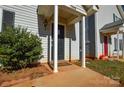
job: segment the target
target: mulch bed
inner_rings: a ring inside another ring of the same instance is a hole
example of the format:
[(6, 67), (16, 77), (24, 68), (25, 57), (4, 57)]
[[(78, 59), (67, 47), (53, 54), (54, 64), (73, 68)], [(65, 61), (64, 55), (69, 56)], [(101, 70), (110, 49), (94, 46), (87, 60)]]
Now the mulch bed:
[(23, 69), (16, 71), (14, 71), (10, 73), (0, 71), (0, 86), (5, 87), (11, 86), (19, 83), (34, 79), (40, 77), (53, 73), (49, 71), (45, 66), (40, 64), (40, 65), (33, 67)]

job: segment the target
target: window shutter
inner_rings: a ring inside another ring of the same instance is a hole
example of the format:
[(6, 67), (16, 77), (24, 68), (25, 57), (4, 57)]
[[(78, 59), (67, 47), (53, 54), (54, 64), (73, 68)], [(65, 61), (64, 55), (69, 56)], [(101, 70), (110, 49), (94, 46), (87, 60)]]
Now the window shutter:
[(114, 51), (117, 51), (117, 38), (114, 38)]
[(4, 30), (6, 27), (6, 26), (10, 26), (14, 27), (14, 25), (15, 13), (10, 11), (4, 10), (3, 9), (3, 14), (2, 27), (3, 32)]

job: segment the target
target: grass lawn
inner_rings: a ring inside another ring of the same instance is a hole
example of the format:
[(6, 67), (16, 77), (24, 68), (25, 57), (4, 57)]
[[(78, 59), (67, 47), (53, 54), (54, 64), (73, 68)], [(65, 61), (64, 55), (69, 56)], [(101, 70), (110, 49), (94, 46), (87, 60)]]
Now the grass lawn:
[(53, 72), (51, 72), (43, 65), (38, 65), (38, 66), (27, 68), (15, 71), (7, 73), (7, 72), (0, 71), (0, 86), (11, 86), (18, 83), (28, 81), (26, 80), (31, 80), (35, 78), (41, 77), (52, 73)]
[[(124, 86), (124, 62), (114, 61), (110, 61), (96, 60), (87, 60), (86, 62), (86, 66), (91, 69), (102, 74), (111, 78), (111, 79), (119, 81), (122, 86)], [(75, 64), (80, 65), (80, 63), (78, 62), (76, 63), (75, 61)]]

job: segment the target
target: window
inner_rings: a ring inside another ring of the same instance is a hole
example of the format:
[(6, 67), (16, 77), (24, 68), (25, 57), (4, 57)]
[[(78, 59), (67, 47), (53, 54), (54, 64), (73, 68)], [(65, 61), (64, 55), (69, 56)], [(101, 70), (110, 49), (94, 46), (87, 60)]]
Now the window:
[(117, 38), (114, 38), (114, 51), (117, 51)]
[(15, 13), (10, 11), (4, 10), (3, 9), (3, 13), (2, 24), (2, 30), (3, 32), (6, 26), (10, 26), (14, 27), (14, 21)]
[(124, 12), (124, 5), (121, 5), (123, 10)]
[[(122, 50), (123, 48), (123, 43), (122, 39), (119, 39), (119, 50)], [(117, 51), (117, 38), (114, 38), (114, 51)]]
[(115, 13), (113, 13), (113, 22), (120, 20), (122, 20), (117, 16), (115, 14)]

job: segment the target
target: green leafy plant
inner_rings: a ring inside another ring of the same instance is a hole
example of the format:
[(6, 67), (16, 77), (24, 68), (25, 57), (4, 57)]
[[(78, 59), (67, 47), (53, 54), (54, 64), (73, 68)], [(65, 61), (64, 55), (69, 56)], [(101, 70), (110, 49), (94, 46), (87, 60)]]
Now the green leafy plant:
[(122, 86), (124, 86), (124, 73), (122, 76), (121, 74), (120, 80), (119, 80)]
[(19, 26), (15, 28), (11, 27), (6, 27), (6, 29), (4, 31), (0, 32), (0, 62), (5, 69), (10, 69), (12, 70), (24, 68), (30, 65), (35, 62), (42, 57), (42, 49), (43, 51), (41, 44), (42, 46), (41, 39), (39, 37), (29, 32), (28, 33), (26, 28), (21, 28), (23, 27)]

